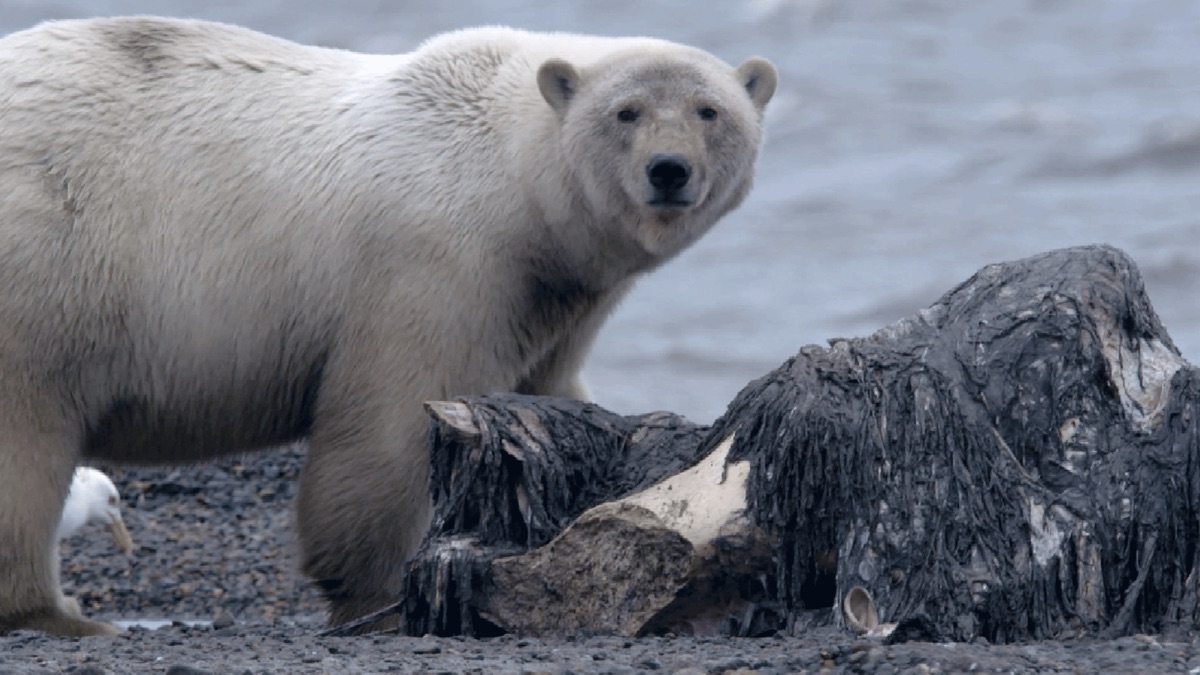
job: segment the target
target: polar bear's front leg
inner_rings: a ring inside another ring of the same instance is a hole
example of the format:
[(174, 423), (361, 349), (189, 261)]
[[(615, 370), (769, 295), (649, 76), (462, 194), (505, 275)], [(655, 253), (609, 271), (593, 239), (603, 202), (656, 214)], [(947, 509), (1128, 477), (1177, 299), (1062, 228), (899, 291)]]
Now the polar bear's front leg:
[(582, 377), (581, 369), (588, 350), (579, 348), (571, 349), (572, 345), (559, 345), (539, 366), (530, 376), (522, 380), (515, 389), (517, 393), (533, 395), (563, 397), (588, 402), (592, 401), (591, 393)]
[(402, 398), (387, 396), (381, 400), (389, 405), (374, 404), (355, 410), (327, 411), (314, 428), (297, 499), (297, 520), (304, 572), (315, 580), (330, 604), (329, 627), (334, 627), (402, 600), (405, 563), (416, 552), (428, 529), (433, 509), (429, 492), (428, 420), (419, 403), (414, 401), (402, 414), (393, 403)]
[(582, 378), (582, 367), (601, 327), (627, 290), (628, 285), (604, 296), (568, 330), (564, 331), (558, 342), (517, 386), (514, 391), (523, 394), (565, 397), (587, 402), (592, 401), (592, 396)]

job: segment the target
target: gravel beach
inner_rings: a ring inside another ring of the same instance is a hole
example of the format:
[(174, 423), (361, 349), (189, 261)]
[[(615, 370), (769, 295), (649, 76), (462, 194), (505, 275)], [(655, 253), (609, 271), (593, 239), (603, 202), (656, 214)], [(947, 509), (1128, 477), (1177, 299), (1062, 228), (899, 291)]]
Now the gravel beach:
[[(644, 281), (616, 311), (588, 363), (588, 379), (600, 403), (623, 414), (668, 409), (707, 424), (745, 383), (775, 367), (804, 344), (839, 335), (864, 335), (923, 307), (983, 265), (1056, 248), (1105, 241), (1129, 251), (1139, 263), (1156, 307), (1185, 356), (1200, 357), (1200, 246), (1200, 190), (1200, 40), (1196, 40), (1200, 4), (1189, 0), (1038, 0), (970, 3), (951, 0), (765, 0), (637, 3), (494, 0), (317, 3), (304, 0), (208, 3), (183, 0), (6, 0), (0, 3), (0, 32), (19, 30), (46, 19), (148, 13), (228, 21), (308, 43), (375, 52), (403, 52), (438, 31), (489, 23), (606, 34), (648, 33), (710, 49), (730, 61), (761, 53), (780, 67), (782, 88), (768, 110), (768, 140), (752, 197), (693, 250)], [(290, 448), (188, 468), (111, 470), (125, 501), (125, 517), (138, 549), (129, 557), (118, 552), (102, 526), (92, 524), (61, 547), (63, 585), (93, 617), (165, 627), (130, 629), (117, 638), (58, 639), (27, 632), (0, 637), (0, 673), (44, 673), (673, 672), (942, 672), (1200, 673), (1200, 650), (1194, 633), (1007, 645), (911, 643), (883, 646), (831, 628), (791, 637), (748, 639), (444, 639), (385, 636), (323, 639), (321, 598), (298, 572), (290, 514), (303, 453)]]
[(358, 638), (318, 637), (324, 623), (321, 599), (297, 571), (290, 509), (303, 456), (300, 448), (287, 448), (184, 469), (109, 469), (123, 495), (125, 517), (137, 548), (131, 557), (120, 554), (101, 525), (91, 524), (61, 546), (63, 584), (91, 616), (133, 624), (117, 638), (58, 639), (27, 631), (0, 638), (0, 673), (338, 673), (413, 672), (468, 673), (612, 673), (652, 671), (683, 673), (913, 672), (1092, 673), (1200, 672), (1200, 646), (1193, 635), (1131, 636), (1107, 642), (1084, 638), (1014, 645), (908, 643), (889, 645), (863, 640), (849, 631), (823, 629), (792, 637), (744, 638), (650, 638), (586, 637), (550, 640), (509, 636), (485, 640), (381, 635)]

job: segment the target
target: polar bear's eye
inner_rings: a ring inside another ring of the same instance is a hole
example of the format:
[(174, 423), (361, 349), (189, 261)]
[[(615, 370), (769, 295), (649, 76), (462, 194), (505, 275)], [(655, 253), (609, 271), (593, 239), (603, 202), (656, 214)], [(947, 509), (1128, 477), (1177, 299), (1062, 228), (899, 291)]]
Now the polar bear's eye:
[(716, 119), (718, 115), (717, 111), (713, 108), (708, 106), (698, 108), (697, 113), (702, 120), (709, 121)]
[(639, 116), (639, 111), (629, 108), (623, 108), (617, 114), (617, 118), (620, 122), (629, 123), (636, 121)]

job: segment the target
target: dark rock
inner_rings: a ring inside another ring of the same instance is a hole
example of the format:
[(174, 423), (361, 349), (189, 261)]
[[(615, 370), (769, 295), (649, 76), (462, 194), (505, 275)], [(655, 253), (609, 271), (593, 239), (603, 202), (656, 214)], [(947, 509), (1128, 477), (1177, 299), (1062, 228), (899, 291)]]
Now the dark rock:
[(234, 626), (236, 623), (231, 614), (227, 612), (220, 612), (212, 622), (212, 628), (215, 630), (220, 630)]
[(211, 671), (201, 669), (185, 665), (172, 665), (166, 670), (166, 675), (212, 675)]
[(414, 654), (423, 655), (440, 654), (442, 650), (441, 647), (435, 644), (422, 644), (414, 647), (411, 651)]

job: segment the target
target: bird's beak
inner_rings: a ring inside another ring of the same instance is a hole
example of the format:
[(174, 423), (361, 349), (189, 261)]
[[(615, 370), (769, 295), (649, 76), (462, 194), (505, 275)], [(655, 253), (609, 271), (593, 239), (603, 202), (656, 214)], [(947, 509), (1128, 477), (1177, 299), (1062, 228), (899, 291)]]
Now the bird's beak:
[(118, 512), (110, 522), (110, 530), (117, 546), (122, 552), (128, 555), (134, 551), (134, 545), (131, 536), (127, 529), (125, 523)]

